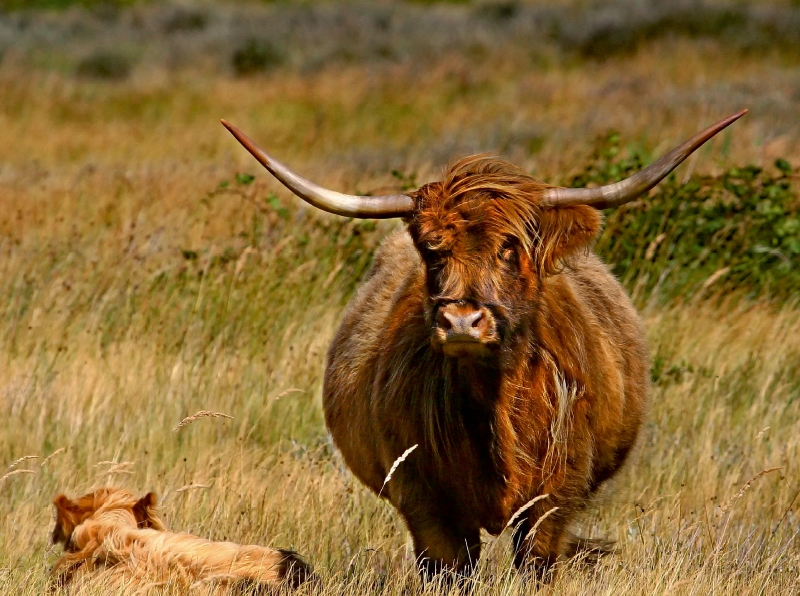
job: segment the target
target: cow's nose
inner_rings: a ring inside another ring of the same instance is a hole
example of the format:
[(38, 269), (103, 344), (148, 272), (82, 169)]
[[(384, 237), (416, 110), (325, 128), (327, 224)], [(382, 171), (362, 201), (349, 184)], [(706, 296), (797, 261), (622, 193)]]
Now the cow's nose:
[(450, 331), (457, 334), (472, 334), (478, 327), (483, 315), (481, 311), (477, 310), (463, 315), (451, 312), (442, 312), (443, 321), (442, 326), (446, 331)]
[(477, 308), (471, 305), (462, 303), (451, 303), (440, 307), (436, 319), (436, 324), (445, 334), (445, 341), (481, 341), (487, 330), (487, 318), (482, 308)]

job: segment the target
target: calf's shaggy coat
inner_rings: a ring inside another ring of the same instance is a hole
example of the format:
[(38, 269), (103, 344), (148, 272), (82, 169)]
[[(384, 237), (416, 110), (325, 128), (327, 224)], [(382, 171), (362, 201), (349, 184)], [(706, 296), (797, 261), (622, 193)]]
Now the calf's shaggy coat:
[(187, 533), (175, 533), (167, 530), (156, 513), (156, 497), (152, 492), (137, 500), (127, 489), (102, 488), (72, 501), (62, 494), (54, 499), (55, 525), (52, 535), (53, 542), (64, 544), (65, 553), (53, 567), (52, 573), (57, 583), (63, 586), (88, 584), (108, 587), (123, 587), (127, 590), (145, 589), (166, 584), (204, 591), (222, 588), (222, 594), (242, 589), (250, 593), (255, 590), (283, 585), (297, 586), (311, 576), (310, 568), (293, 552), (259, 546), (210, 541)]

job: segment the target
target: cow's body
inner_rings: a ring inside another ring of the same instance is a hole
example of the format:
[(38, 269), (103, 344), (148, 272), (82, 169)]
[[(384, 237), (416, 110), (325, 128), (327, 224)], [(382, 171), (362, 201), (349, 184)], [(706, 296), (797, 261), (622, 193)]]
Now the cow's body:
[(540, 526), (531, 545), (516, 545), (549, 562), (567, 549), (565, 527), (570, 517), (602, 482), (617, 472), (634, 443), (646, 406), (648, 360), (640, 320), (621, 286), (593, 253), (583, 254), (568, 268), (544, 281), (538, 309), (527, 334), (514, 349), (517, 359), (502, 371), (492, 361), (480, 362), (449, 358), (432, 349), (425, 307), (425, 268), (407, 232), (393, 234), (377, 252), (373, 272), (353, 299), (329, 352), (324, 394), (326, 422), (349, 467), (361, 481), (378, 493), (393, 461), (411, 445), (420, 446), (397, 470), (383, 491), (407, 521), (418, 553), (441, 565), (468, 566), (478, 556), (480, 527), (497, 535), (517, 509), (537, 495), (550, 494), (534, 505), (518, 531), (518, 543), (541, 515), (559, 506)]
[[(264, 152), (234, 126), (222, 122), (267, 169), (303, 200), (332, 213), (363, 218), (403, 217), (407, 230), (389, 237), (377, 254), (373, 271), (352, 302), (329, 351), (323, 396), (327, 424), (350, 469), (368, 486), (391, 501), (407, 521), (425, 572), (446, 567), (469, 571), (479, 556), (481, 527), (496, 535), (520, 512), (514, 533), (515, 564), (541, 570), (576, 547), (577, 541), (568, 531), (569, 520), (599, 486), (620, 469), (636, 440), (647, 404), (648, 360), (642, 325), (625, 291), (590, 248), (603, 223), (599, 209), (621, 206), (648, 191), (702, 144), (745, 114), (746, 110), (715, 123), (628, 179), (600, 187), (583, 189), (553, 187), (537, 181), (513, 165), (485, 155), (467, 157), (451, 165), (440, 180), (407, 194), (372, 197), (345, 195), (307, 181)], [(400, 455), (417, 446), (386, 483), (385, 479)]]

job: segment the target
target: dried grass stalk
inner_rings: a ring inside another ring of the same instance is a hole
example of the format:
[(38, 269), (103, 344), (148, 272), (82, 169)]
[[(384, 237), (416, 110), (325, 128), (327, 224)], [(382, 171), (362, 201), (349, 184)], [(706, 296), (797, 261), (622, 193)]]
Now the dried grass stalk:
[(59, 454), (66, 451), (66, 447), (63, 447), (56, 450), (49, 455), (41, 462), (40, 467), (44, 467), (48, 462), (50, 459)]
[(8, 478), (18, 475), (27, 474), (35, 474), (35, 471), (31, 470), (23, 469), (18, 470), (14, 470), (7, 473), (4, 476), (0, 477), (0, 482), (2, 482)]
[(14, 468), (21, 463), (27, 460), (36, 459), (40, 457), (36, 455), (26, 455), (16, 460), (11, 464), (8, 467), (9, 470)]
[(720, 514), (723, 514), (738, 501), (757, 479), (769, 473), (783, 469), (783, 467), (781, 466), (762, 470), (747, 482), (742, 487), (726, 504), (721, 507)]
[(281, 392), (273, 397), (271, 401), (276, 401), (281, 398), (292, 393), (305, 393), (305, 390), (297, 388), (290, 388)]
[(126, 466), (131, 465), (134, 463), (133, 461), (119, 462), (111, 460), (104, 460), (94, 464), (93, 468), (94, 467), (98, 467), (103, 465), (122, 466)]
[(125, 468), (127, 468), (135, 464), (135, 461), (126, 461), (122, 462), (108, 461), (101, 461), (94, 465), (94, 467), (98, 467), (102, 465), (111, 465), (111, 467), (104, 473), (109, 475), (116, 474), (133, 474)]
[(178, 489), (174, 492), (179, 493), (184, 492), (189, 490), (198, 489), (207, 489), (211, 487), (211, 485), (202, 484), (198, 484), (192, 483), (193, 484), (186, 485)]
[(118, 464), (114, 465), (107, 470), (106, 474), (110, 475), (115, 474), (132, 474), (134, 473), (126, 469), (127, 467), (131, 466), (136, 462), (130, 461), (122, 462)]
[(175, 431), (196, 421), (203, 418), (222, 418), (233, 419), (233, 417), (224, 413), (211, 411), (202, 410), (193, 415), (185, 418), (172, 430)]

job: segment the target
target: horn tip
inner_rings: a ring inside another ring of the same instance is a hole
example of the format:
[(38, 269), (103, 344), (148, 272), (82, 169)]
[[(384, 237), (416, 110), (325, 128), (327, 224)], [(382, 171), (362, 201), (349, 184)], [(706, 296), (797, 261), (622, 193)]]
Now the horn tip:
[(224, 119), (219, 120), (223, 126), (241, 143), (252, 153), (253, 149), (251, 149), (252, 142), (242, 131), (232, 124)]

